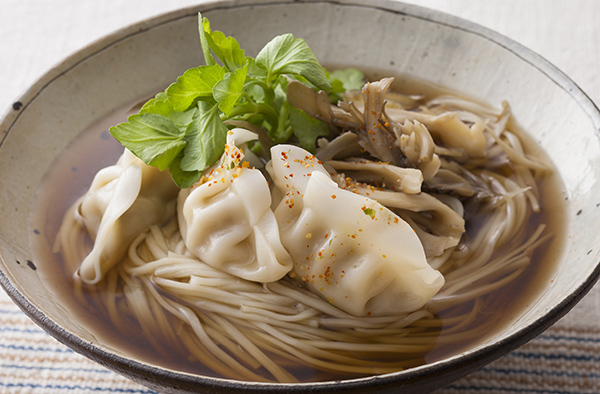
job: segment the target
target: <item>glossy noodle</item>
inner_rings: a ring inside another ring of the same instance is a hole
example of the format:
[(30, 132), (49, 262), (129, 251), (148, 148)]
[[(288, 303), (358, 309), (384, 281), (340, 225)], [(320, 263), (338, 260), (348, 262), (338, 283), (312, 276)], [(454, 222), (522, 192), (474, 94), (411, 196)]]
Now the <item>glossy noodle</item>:
[(71, 274), (79, 302), (100, 310), (120, 334), (137, 333), (166, 360), (174, 354), (209, 368), (215, 376), (252, 381), (289, 382), (346, 378), (392, 372), (422, 364), (431, 349), (486, 337), (499, 321), (486, 315), (495, 302), (486, 296), (515, 281), (528, 267), (537, 248), (548, 243), (553, 236), (539, 219), (532, 219), (541, 212), (539, 182), (552, 173), (548, 164), (530, 152), (505, 103), (498, 109), (450, 94), (428, 98), (389, 91), (393, 78), (385, 78), (344, 93), (342, 101), (331, 105), (328, 96), (297, 82), (289, 82), (287, 92), (291, 105), (328, 125), (331, 137), (318, 139), (314, 154), (294, 144), (275, 144), (270, 149), (270, 160), (261, 162), (249, 149), (260, 136), (255, 127), (240, 121), (228, 132), (224, 155), (190, 188), (177, 188), (168, 173), (146, 165), (126, 149), (117, 163), (98, 172), (90, 188), (65, 215), (55, 246)]

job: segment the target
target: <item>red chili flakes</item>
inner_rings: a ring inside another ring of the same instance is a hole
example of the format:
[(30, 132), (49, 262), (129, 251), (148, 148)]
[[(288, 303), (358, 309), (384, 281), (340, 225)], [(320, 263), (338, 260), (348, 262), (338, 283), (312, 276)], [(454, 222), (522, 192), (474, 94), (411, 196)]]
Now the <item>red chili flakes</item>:
[(324, 274), (325, 279), (327, 282), (327, 284), (331, 284), (330, 283), (329, 279), (333, 276), (333, 271), (332, 273), (331, 267), (328, 266)]
[(338, 197), (334, 194), (332, 195), (331, 196), (332, 199), (336, 199)]

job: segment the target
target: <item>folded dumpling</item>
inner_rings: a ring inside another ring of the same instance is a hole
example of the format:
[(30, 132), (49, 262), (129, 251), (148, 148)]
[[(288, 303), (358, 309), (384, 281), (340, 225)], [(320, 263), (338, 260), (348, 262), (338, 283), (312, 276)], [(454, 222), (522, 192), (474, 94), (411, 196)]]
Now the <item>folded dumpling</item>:
[(316, 157), (301, 148), (289, 145), (276, 145), (271, 150), (272, 158), (267, 167), (275, 185), (276, 194), (283, 195), (275, 210), (283, 244), (293, 258), (294, 266), (292, 276), (304, 282), (313, 291), (340, 309), (357, 316), (397, 314), (414, 311), (424, 306), (444, 285), (444, 277), (427, 263), (421, 242), (411, 227), (393, 212), (370, 198), (339, 188)]
[(147, 165), (126, 149), (115, 165), (104, 168), (97, 173), (87, 193), (78, 200), (75, 213), (78, 219), (84, 226), (94, 242), (93, 247), (80, 266), (78, 273), (83, 282), (94, 284), (102, 280), (106, 272), (126, 255), (129, 246), (136, 236), (153, 225), (162, 223), (174, 215), (177, 194), (179, 190), (168, 171), (160, 171), (156, 168)]
[(292, 259), (281, 243), (277, 222), (271, 207), (271, 196), (267, 180), (259, 170), (250, 168), (247, 162), (243, 162), (244, 154), (239, 147), (247, 141), (256, 139), (256, 134), (243, 129), (234, 129), (228, 134), (225, 152), (217, 165), (192, 188), (181, 190), (178, 200), (178, 215), (180, 230), (187, 248), (190, 252), (208, 265), (244, 279), (264, 283), (279, 280), (292, 269)]

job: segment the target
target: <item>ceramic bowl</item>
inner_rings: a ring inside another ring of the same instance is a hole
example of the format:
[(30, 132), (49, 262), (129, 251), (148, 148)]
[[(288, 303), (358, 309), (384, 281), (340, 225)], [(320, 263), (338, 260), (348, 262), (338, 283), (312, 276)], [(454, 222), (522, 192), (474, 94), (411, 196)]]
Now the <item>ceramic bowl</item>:
[[(29, 89), (7, 113), (0, 126), (0, 283), (16, 303), (37, 323), (64, 344), (105, 366), (136, 381), (163, 392), (187, 391), (234, 392), (241, 390), (260, 392), (318, 392), (323, 391), (392, 392), (412, 392), (438, 388), (492, 361), (536, 336), (571, 309), (595, 283), (599, 273), (600, 231), (588, 231), (599, 227), (600, 115), (596, 107), (573, 82), (546, 61), (513, 41), (477, 25), (435, 11), (384, 0), (297, 1), (278, 0), (212, 2), (163, 15), (123, 29), (76, 53), (51, 70)], [(44, 280), (44, 261), (35, 261), (30, 246), (30, 237), (35, 235), (28, 225), (32, 199), (50, 165), (79, 133), (108, 116), (114, 110), (165, 87), (186, 69), (200, 64), (202, 59), (197, 36), (197, 11), (211, 19), (212, 26), (237, 38), (248, 54), (253, 55), (273, 36), (286, 32), (305, 38), (322, 63), (377, 69), (396, 75), (400, 73), (411, 75), (491, 103), (510, 102), (515, 117), (554, 160), (565, 187), (566, 210), (565, 237), (568, 241), (553, 278), (529, 307), (498, 335), (475, 348), (443, 360), (401, 372), (344, 381), (287, 385), (243, 382), (191, 375), (143, 363), (97, 341), (89, 328), (77, 321), (53, 295), (56, 289)]]

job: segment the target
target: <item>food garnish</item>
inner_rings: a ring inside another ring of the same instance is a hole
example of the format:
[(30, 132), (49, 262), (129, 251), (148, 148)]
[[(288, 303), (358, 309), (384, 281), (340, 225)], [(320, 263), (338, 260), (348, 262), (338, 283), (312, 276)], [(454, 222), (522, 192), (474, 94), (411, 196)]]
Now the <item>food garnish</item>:
[(356, 69), (340, 70), (330, 74), (320, 64), (305, 40), (288, 33), (275, 37), (262, 48), (255, 58), (247, 56), (236, 40), (220, 31), (213, 31), (208, 20), (199, 14), (199, 34), (205, 65), (189, 69), (165, 90), (144, 104), (138, 114), (131, 115), (126, 122), (110, 128), (110, 133), (123, 145), (147, 164), (163, 170), (168, 169), (177, 185), (182, 188), (189, 187), (201, 177), (201, 173), (216, 162), (224, 151), (227, 131), (234, 127), (246, 128), (258, 134), (259, 140), (252, 149), (267, 159), (270, 146), (294, 140), (306, 150), (314, 152), (316, 138), (329, 135), (329, 126), (288, 104), (286, 85), (293, 80), (328, 93), (332, 101), (337, 101), (343, 91), (359, 88), (363, 85), (363, 73)]

